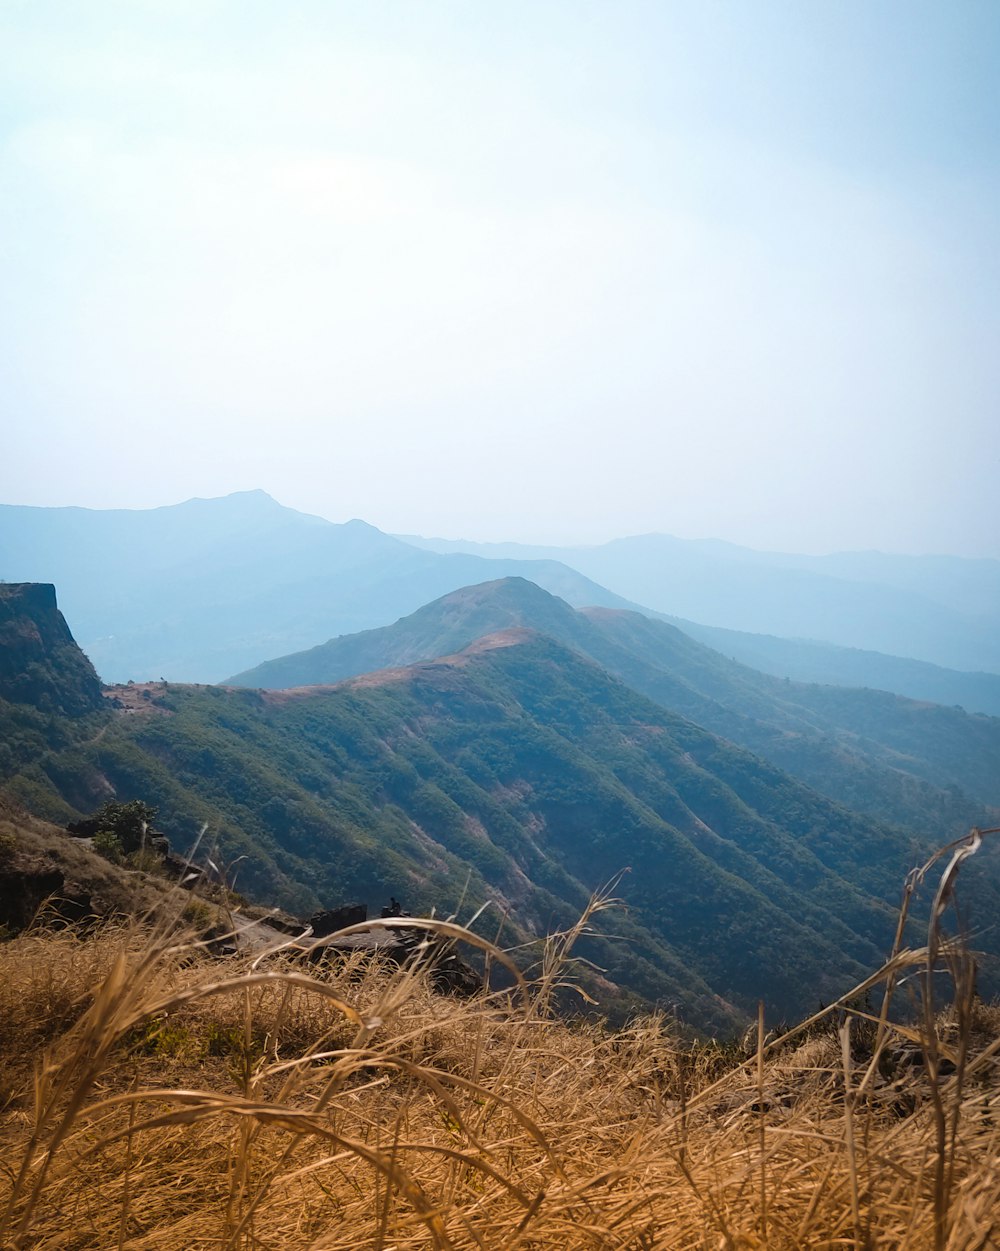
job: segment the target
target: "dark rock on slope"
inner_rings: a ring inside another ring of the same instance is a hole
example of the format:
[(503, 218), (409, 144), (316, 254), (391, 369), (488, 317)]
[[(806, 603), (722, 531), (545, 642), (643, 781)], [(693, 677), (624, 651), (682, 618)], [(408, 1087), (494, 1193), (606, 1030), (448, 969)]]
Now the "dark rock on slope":
[(55, 588), (46, 584), (20, 584), (0, 583), (0, 698), (12, 703), (29, 704), (44, 712), (55, 712), (77, 717), (101, 706), (101, 688), (94, 668), (76, 645), (69, 629), (57, 606)]

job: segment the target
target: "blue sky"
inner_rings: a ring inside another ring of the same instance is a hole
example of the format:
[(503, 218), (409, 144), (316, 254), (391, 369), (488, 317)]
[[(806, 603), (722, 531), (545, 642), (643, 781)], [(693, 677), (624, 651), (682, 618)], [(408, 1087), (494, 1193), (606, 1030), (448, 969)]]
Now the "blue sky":
[(3, 502), (142, 507), (254, 487), (337, 521), (358, 515), (386, 529), (485, 539), (590, 541), (650, 530), (812, 552), (854, 547), (1000, 556), (998, 298), (1000, 4), (895, 2), (589, 3), (246, 3), (181, 0), (73, 3), (0, 1), (0, 395), (3, 405), (0, 493)]

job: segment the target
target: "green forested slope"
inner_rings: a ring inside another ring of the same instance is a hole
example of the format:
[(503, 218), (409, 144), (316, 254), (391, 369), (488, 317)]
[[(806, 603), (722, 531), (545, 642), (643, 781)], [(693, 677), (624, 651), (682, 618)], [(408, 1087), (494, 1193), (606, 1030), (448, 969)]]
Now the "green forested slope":
[(644, 695), (760, 755), (836, 801), (886, 820), (905, 823), (930, 838), (951, 836), (980, 818), (983, 806), (1000, 805), (1000, 720), (871, 691), (821, 687), (788, 682), (751, 670), (700, 644), (671, 625), (634, 613), (605, 609), (577, 610), (524, 579), (512, 578), (458, 590), (388, 627), (336, 639), (308, 651), (280, 658), (230, 680), (241, 685), (284, 687), (334, 682), (366, 671), (431, 658), (465, 647), (485, 632), (520, 624), (547, 634), (591, 658)]
[(770, 766), (640, 697), (598, 667), (537, 633), (510, 630), (453, 659), (359, 679), (335, 690), (289, 695), (175, 686), (159, 689), (142, 712), (118, 713), (102, 732), (83, 744), (53, 752), (12, 782), (39, 792), (45, 780), (73, 806), (85, 807), (108, 784), (121, 796), (140, 795), (161, 810), (160, 824), (179, 846), (205, 821), (225, 860), (246, 854), (239, 881), (257, 896), (297, 908), (358, 897), (376, 905), (393, 892), (415, 908), (452, 909), (466, 889), (471, 903), (491, 897), (510, 912), (514, 934), (541, 933), (572, 920), (592, 890), (628, 866), (619, 889), (628, 909), (611, 923), (621, 941), (592, 944), (590, 951), (615, 985), (644, 999), (678, 1004), (687, 1018), (717, 1028), (764, 996), (773, 1012), (793, 1014), (836, 992), (881, 956), (892, 930), (891, 901), (918, 851), (906, 836), (837, 807)]
[[(257, 899), (299, 911), (359, 899), (375, 909), (393, 893), (415, 911), (469, 909), (488, 900), (502, 913), (508, 942), (522, 942), (574, 921), (592, 891), (625, 869), (618, 890), (626, 906), (607, 921), (609, 936), (588, 938), (582, 950), (602, 971), (588, 975), (604, 1009), (619, 1015), (637, 1002), (666, 1004), (703, 1029), (730, 1029), (763, 996), (771, 1013), (791, 1016), (837, 994), (881, 958), (892, 933), (893, 908), (903, 876), (928, 850), (927, 839), (838, 806), (766, 762), (646, 698), (589, 658), (539, 632), (512, 624), (448, 658), (361, 676), (329, 689), (277, 692), (163, 684), (116, 688), (102, 706), (72, 715), (0, 699), (0, 782), (40, 815), (63, 819), (92, 810), (110, 795), (152, 803), (176, 850), (185, 850), (206, 827), (198, 857), (238, 868), (238, 886)], [(971, 892), (977, 922), (1000, 908), (996, 879), (980, 872)], [(565, 614), (592, 639), (597, 627), (547, 596), (548, 628)], [(80, 666), (55, 664), (71, 686)]]

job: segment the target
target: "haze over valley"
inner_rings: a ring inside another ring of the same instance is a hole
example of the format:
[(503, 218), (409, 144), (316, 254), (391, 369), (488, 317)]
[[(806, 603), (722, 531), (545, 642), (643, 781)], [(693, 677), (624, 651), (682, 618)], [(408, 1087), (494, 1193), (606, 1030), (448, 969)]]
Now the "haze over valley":
[(504, 576), (523, 576), (577, 607), (613, 607), (663, 615), (711, 645), (772, 673), (827, 682), (868, 685), (979, 711), (1000, 712), (1000, 561), (845, 554), (823, 560), (645, 535), (594, 549), (457, 544), (390, 536), (360, 519), (339, 525), (284, 507), (260, 490), (147, 510), (46, 509), (0, 505), (0, 566), (6, 579), (54, 582), (75, 633), (106, 681), (165, 677), (182, 681), (219, 681), (243, 669), (337, 636), (389, 624), (447, 591)]

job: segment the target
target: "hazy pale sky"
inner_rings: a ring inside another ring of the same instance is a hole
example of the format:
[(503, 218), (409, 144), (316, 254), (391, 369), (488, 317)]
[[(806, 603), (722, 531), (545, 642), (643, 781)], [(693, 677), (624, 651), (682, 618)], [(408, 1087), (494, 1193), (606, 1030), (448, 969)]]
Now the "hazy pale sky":
[(1000, 4), (993, 0), (660, 0), (441, 2), (360, 0), (0, 0), (0, 502), (137, 508), (261, 486), (285, 504), (341, 521), (357, 515), (387, 530), (484, 539), (590, 541), (650, 530), (813, 552), (853, 546), (1000, 556)]

